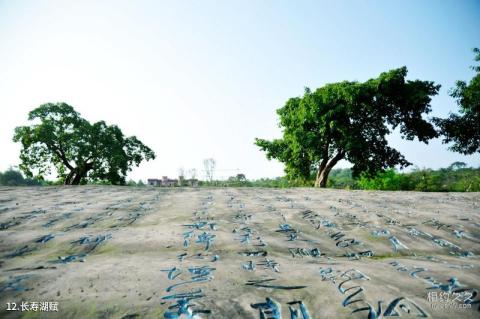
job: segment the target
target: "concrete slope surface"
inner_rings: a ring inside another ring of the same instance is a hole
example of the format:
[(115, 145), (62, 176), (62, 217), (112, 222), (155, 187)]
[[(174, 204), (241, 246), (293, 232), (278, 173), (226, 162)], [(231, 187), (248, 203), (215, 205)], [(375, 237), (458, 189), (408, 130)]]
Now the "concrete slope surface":
[(80, 186), (72, 187), (0, 188), (0, 318), (324, 318), (480, 318), (480, 193), (464, 193), (376, 192), (296, 188), (288, 189), (244, 188), (179, 188)]

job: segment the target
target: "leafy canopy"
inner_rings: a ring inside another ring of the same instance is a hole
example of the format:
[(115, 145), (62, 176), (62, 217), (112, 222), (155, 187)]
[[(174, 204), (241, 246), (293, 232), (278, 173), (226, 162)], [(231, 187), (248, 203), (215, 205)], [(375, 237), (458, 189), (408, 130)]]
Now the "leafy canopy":
[[(480, 65), (471, 67), (477, 73), (468, 84), (463, 81), (456, 81), (456, 87), (449, 93), (455, 99), (460, 109), (460, 114), (449, 114), (449, 117), (445, 119), (437, 118), (433, 119), (440, 128), (441, 132), (444, 136), (443, 143), (454, 143), (449, 149), (464, 154), (469, 154), (480, 153)], [(480, 62), (480, 50), (476, 48), (472, 51), (476, 54), (475, 61)]]
[(77, 113), (72, 106), (64, 103), (48, 103), (40, 106), (29, 113), (28, 119), (36, 123), (29, 126), (16, 127), (13, 140), (21, 143), (22, 147), (20, 156), (21, 162), (20, 168), (28, 176), (33, 176), (34, 171), (39, 178), (51, 173), (52, 168), (56, 169), (60, 178), (64, 179), (65, 184), (77, 184), (91, 180), (104, 180), (114, 184), (125, 184), (126, 175), (133, 165), (138, 166), (144, 159), (148, 160), (156, 158), (154, 152), (138, 140), (135, 136), (125, 137), (119, 127), (115, 125), (108, 125), (103, 121), (91, 124)]
[(303, 96), (289, 99), (283, 107), (277, 110), (280, 120), (279, 126), (283, 129), (283, 138), (274, 140), (256, 139), (256, 143), (266, 154), (268, 159), (274, 158), (284, 163), (287, 175), (291, 178), (308, 179), (313, 169), (328, 169), (341, 159), (346, 159), (353, 164), (352, 172), (355, 177), (363, 172), (373, 177), (376, 172), (398, 165), (402, 167), (410, 164), (399, 151), (389, 146), (386, 137), (393, 129), (399, 127), (402, 138), (409, 140), (416, 138), (428, 144), (428, 140), (438, 135), (431, 123), (424, 119), (423, 115), (431, 111), (430, 101), (432, 96), (437, 94), (440, 86), (428, 81), (406, 80), (407, 68), (403, 67), (383, 73), (377, 78), (362, 83), (345, 81), (326, 85), (313, 92), (307, 88)]

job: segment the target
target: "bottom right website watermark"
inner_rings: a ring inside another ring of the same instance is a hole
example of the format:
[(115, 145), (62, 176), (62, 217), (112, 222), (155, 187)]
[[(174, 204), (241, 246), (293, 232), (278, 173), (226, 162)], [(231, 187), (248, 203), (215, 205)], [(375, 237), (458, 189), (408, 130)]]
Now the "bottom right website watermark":
[(447, 309), (456, 310), (468, 309), (472, 308), (472, 301), (473, 294), (468, 291), (456, 292), (432, 291), (427, 293), (427, 299), (430, 303), (431, 309), (442, 310), (449, 310)]

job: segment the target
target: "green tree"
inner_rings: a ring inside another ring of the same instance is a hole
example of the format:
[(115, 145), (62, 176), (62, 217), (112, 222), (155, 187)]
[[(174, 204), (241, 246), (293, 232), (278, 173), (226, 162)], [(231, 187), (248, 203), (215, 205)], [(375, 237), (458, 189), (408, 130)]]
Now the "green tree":
[(0, 172), (0, 185), (7, 186), (34, 186), (41, 185), (40, 181), (32, 179), (25, 179), (21, 173), (21, 172), (12, 168), (10, 168), (4, 172)]
[(28, 120), (37, 122), (29, 126), (16, 127), (13, 140), (22, 144), (20, 156), (21, 162), (20, 169), (29, 177), (33, 176), (34, 170), (38, 178), (50, 173), (52, 168), (55, 168), (60, 178), (67, 184), (75, 185), (86, 182), (88, 179), (94, 181), (107, 181), (113, 184), (125, 184), (126, 175), (133, 165), (137, 166), (144, 160), (154, 159), (155, 155), (153, 151), (138, 140), (135, 136), (125, 137), (120, 129), (115, 125), (107, 125), (103, 120), (92, 124), (80, 116), (73, 107), (64, 103), (48, 103), (40, 106), (29, 113)]
[(0, 185), (11, 186), (17, 186), (26, 185), (24, 178), (20, 172), (12, 169), (11, 167), (10, 169), (9, 169), (2, 173), (0, 173)]
[(462, 169), (467, 167), (467, 164), (464, 162), (457, 161), (455, 162), (454, 162), (446, 169), (451, 170), (455, 170)]
[(136, 187), (137, 185), (137, 184), (134, 180), (130, 179), (131, 180), (128, 180), (126, 184), (127, 186), (131, 186)]
[[(480, 151), (480, 65), (471, 67), (477, 73), (468, 84), (463, 81), (456, 81), (456, 87), (449, 93), (455, 99), (460, 109), (460, 114), (449, 114), (449, 117), (445, 119), (437, 118), (433, 119), (440, 128), (441, 134), (444, 135), (443, 143), (449, 143), (453, 142), (453, 145), (449, 148), (453, 151), (465, 154), (473, 154)], [(476, 48), (472, 50), (476, 53), (475, 61), (480, 62), (480, 49)]]
[(410, 164), (401, 153), (387, 144), (386, 135), (398, 126), (403, 139), (412, 140), (416, 137), (420, 141), (427, 143), (429, 139), (438, 136), (432, 124), (422, 117), (431, 111), (430, 101), (432, 96), (437, 94), (440, 86), (430, 81), (406, 80), (407, 68), (403, 67), (383, 73), (377, 78), (369, 80), (363, 83), (347, 81), (326, 85), (313, 92), (307, 88), (303, 97), (290, 98), (283, 107), (277, 110), (280, 120), (279, 126), (283, 128), (283, 138), (270, 141), (256, 138), (256, 143), (266, 154), (268, 159), (275, 158), (284, 163), (287, 176), (292, 179), (300, 178), (307, 181), (312, 171), (316, 172), (315, 186), (326, 187), (329, 173), (340, 160), (345, 159), (353, 164), (352, 171), (354, 178), (363, 173), (367, 176), (373, 176), (378, 172), (397, 165), (404, 167)]

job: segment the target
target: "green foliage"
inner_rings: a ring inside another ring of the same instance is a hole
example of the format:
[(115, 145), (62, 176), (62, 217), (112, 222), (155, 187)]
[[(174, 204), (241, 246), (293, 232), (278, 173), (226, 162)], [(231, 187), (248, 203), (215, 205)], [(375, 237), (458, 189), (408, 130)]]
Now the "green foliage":
[(137, 183), (133, 180), (130, 179), (126, 184), (126, 186), (137, 186)]
[[(441, 132), (444, 136), (443, 143), (453, 143), (450, 150), (464, 154), (469, 154), (480, 153), (480, 65), (471, 67), (477, 73), (468, 84), (463, 81), (457, 81), (456, 86), (451, 92), (451, 96), (455, 98), (460, 110), (460, 114), (450, 114), (448, 118), (444, 119), (438, 118), (433, 119), (440, 128)], [(480, 50), (476, 48), (472, 51), (476, 54), (475, 61), (480, 62)]]
[[(426, 169), (415, 169), (407, 173), (402, 173), (392, 169), (379, 172), (373, 177), (364, 174), (354, 179), (351, 168), (337, 169), (332, 170), (328, 184), (329, 188), (346, 189), (381, 190), (396, 191), (428, 191), (443, 192), (447, 191), (454, 192), (480, 192), (480, 168), (469, 168), (462, 162), (454, 162), (447, 168), (443, 168), (438, 170)], [(255, 180), (247, 180), (240, 182), (233, 177), (225, 181), (200, 182), (200, 186), (207, 187), (265, 187), (278, 188), (301, 187), (313, 187), (315, 176), (311, 174), (311, 178), (307, 180), (294, 180), (286, 177), (270, 178), (266, 178)]]
[(383, 172), (379, 172), (374, 178), (370, 178), (364, 175), (360, 177), (357, 184), (359, 189), (374, 190), (400, 190), (402, 181), (401, 180), (401, 175), (396, 173), (394, 169), (390, 169)]
[(40, 178), (51, 173), (52, 167), (56, 170), (60, 178), (66, 184), (84, 184), (90, 181), (105, 181), (112, 184), (125, 184), (126, 175), (133, 165), (137, 166), (144, 160), (154, 159), (155, 155), (153, 151), (138, 140), (135, 136), (125, 137), (120, 129), (115, 125), (107, 125), (103, 120), (92, 124), (80, 116), (71, 106), (64, 103), (48, 103), (40, 106), (29, 113), (29, 120), (37, 123), (29, 126), (16, 127), (13, 140), (22, 144), (20, 169), (29, 177), (35, 175)]
[(18, 171), (11, 168), (4, 172), (0, 172), (0, 185), (3, 186), (33, 186), (42, 185), (42, 182), (34, 179), (28, 179), (30, 178), (25, 179), (22, 174)]
[(283, 107), (277, 110), (283, 132), (283, 138), (270, 141), (257, 138), (255, 142), (266, 154), (268, 159), (274, 158), (285, 163), (287, 178), (308, 181), (312, 170), (318, 171), (317, 185), (325, 186), (329, 172), (339, 160), (345, 159), (353, 164), (352, 172), (355, 177), (363, 173), (367, 176), (374, 176), (378, 172), (397, 165), (404, 167), (411, 164), (395, 149), (388, 146), (386, 136), (398, 126), (403, 137), (411, 141), (415, 138), (426, 143), (432, 138), (438, 135), (431, 123), (422, 117), (431, 111), (430, 98), (437, 94), (440, 86), (429, 81), (405, 80), (408, 70), (404, 67), (383, 73), (377, 78), (369, 80), (363, 83), (346, 81), (338, 83), (328, 84), (312, 92), (307, 88), (303, 96), (289, 99)]
[(278, 188), (301, 187), (312, 187), (315, 181), (299, 179), (296, 180), (285, 177), (269, 178), (265, 178), (254, 180), (237, 180), (236, 177), (232, 177), (227, 180), (200, 181), (199, 184), (200, 187), (259, 187)]
[(275, 178), (265, 178), (259, 179), (252, 181), (252, 187), (269, 187), (277, 188), (300, 187), (313, 187), (314, 181), (302, 179), (293, 179), (286, 177), (279, 177)]
[[(81, 184), (84, 185), (111, 185), (112, 183), (107, 180), (93, 179), (88, 180), (84, 179)], [(60, 179), (55, 182), (58, 185), (64, 184), (64, 180)], [(126, 185), (127, 185), (127, 183), (123, 184)]]
[(351, 169), (346, 168), (344, 169), (333, 169), (330, 174), (328, 182), (327, 187), (332, 188), (348, 189), (352, 189), (356, 188), (356, 182), (357, 181), (352, 178), (352, 173)]
[(421, 191), (429, 191), (442, 192), (446, 191), (471, 192), (476, 192), (480, 191), (480, 168), (469, 168), (465, 167), (459, 168), (452, 164), (449, 168), (445, 168), (437, 170), (427, 169), (417, 170), (407, 173), (399, 173), (394, 170), (389, 170), (380, 173), (373, 177), (362, 176), (357, 182), (355, 188), (370, 190), (398, 190)]
[(452, 170), (466, 168), (467, 166), (467, 164), (463, 162), (461, 162), (457, 161), (453, 163), (446, 169)]
[(227, 179), (227, 181), (223, 181), (223, 183), (227, 183), (228, 185), (232, 187), (245, 186), (250, 186), (251, 182), (247, 180), (246, 176), (243, 174), (237, 174), (236, 176), (232, 176)]
[(125, 185), (127, 186), (136, 187), (143, 187), (147, 185), (141, 180), (138, 180), (138, 182), (133, 181), (135, 180), (130, 179)]

